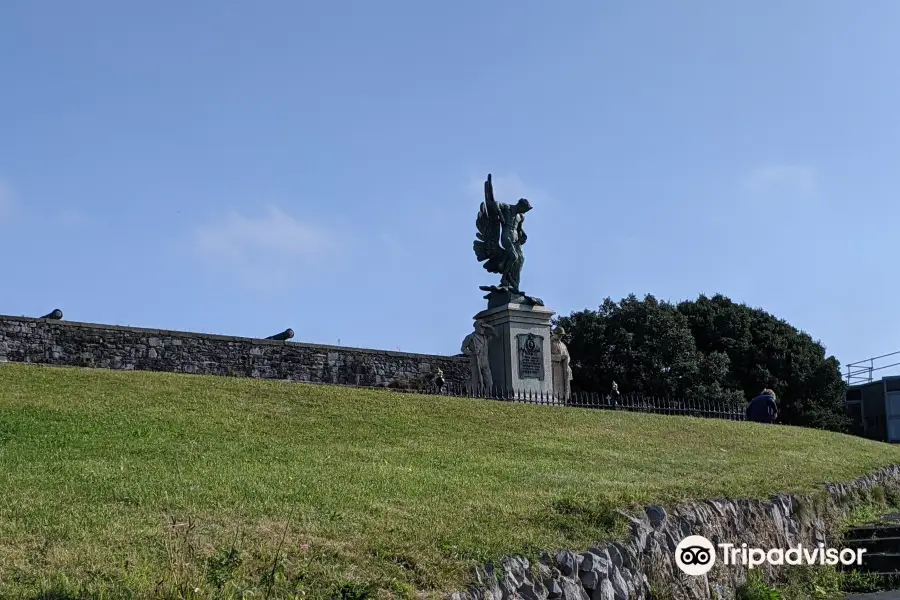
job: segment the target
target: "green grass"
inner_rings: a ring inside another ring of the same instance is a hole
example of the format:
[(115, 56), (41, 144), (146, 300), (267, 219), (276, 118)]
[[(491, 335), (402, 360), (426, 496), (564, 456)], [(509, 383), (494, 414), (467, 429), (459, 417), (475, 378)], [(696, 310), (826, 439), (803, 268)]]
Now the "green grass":
[(882, 576), (871, 573), (863, 573), (852, 571), (839, 571), (833, 566), (805, 566), (785, 566), (778, 574), (782, 580), (780, 584), (773, 586), (765, 582), (759, 570), (748, 571), (747, 583), (737, 590), (736, 600), (844, 600), (848, 594), (864, 594), (897, 588), (895, 578)]
[(266, 597), (439, 597), (439, 593), (465, 585), (471, 565), (511, 554), (534, 554), (543, 549), (581, 549), (618, 531), (613, 509), (633, 503), (668, 502), (713, 497), (750, 497), (813, 490), (823, 482), (848, 480), (900, 460), (899, 448), (827, 432), (723, 421), (534, 406), (243, 379), (0, 365), (0, 597), (51, 598), (110, 597)]

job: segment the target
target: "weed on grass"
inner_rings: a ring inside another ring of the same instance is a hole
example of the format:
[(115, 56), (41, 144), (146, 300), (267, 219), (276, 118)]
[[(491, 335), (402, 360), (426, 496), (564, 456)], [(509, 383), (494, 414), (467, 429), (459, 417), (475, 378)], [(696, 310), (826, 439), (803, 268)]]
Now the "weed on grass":
[(748, 574), (747, 583), (737, 591), (737, 600), (842, 600), (848, 594), (876, 592), (880, 590), (889, 589), (892, 582), (878, 574), (841, 571), (829, 566), (790, 566), (780, 573), (781, 583), (773, 586), (765, 582), (759, 570), (751, 570)]

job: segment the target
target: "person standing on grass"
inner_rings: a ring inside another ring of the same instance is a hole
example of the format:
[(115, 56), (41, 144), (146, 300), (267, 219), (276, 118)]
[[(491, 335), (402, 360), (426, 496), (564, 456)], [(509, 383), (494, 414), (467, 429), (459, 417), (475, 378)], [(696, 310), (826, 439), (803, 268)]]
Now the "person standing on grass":
[(775, 394), (773, 390), (766, 388), (756, 397), (749, 403), (746, 412), (746, 419), (749, 421), (763, 423), (774, 423), (777, 416), (777, 407)]

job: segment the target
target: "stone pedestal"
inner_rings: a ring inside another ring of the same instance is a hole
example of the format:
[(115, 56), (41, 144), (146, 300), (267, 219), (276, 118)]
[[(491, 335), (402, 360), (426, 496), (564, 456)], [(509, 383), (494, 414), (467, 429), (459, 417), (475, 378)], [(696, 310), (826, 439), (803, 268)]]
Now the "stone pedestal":
[(489, 356), (494, 384), (502, 390), (552, 394), (551, 331), (550, 321), (555, 312), (545, 307), (511, 303), (479, 312), (474, 318), (492, 326), (496, 334), (489, 344)]

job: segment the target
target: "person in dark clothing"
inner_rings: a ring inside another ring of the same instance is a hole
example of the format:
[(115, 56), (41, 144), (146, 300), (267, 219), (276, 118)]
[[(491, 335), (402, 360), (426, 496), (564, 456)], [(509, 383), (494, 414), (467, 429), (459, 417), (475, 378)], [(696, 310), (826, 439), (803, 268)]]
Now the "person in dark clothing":
[(749, 421), (763, 423), (774, 423), (777, 413), (777, 406), (774, 392), (767, 388), (762, 391), (759, 396), (755, 397), (749, 404), (746, 411), (746, 419)]

